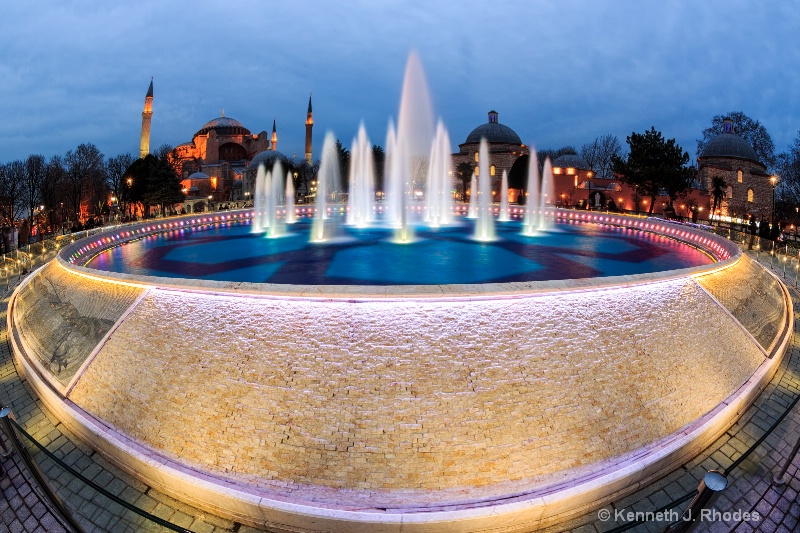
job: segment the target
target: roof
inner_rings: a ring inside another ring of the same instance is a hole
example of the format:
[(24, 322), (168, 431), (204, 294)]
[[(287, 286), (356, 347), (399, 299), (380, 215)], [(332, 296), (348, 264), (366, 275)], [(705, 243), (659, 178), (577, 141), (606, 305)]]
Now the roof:
[(209, 175), (203, 172), (198, 171), (188, 176), (188, 179), (194, 180), (205, 179), (209, 178)]
[(237, 135), (249, 135), (252, 133), (238, 121), (232, 118), (222, 116), (214, 119), (206, 123), (195, 135), (195, 136), (207, 133), (212, 130), (215, 130), (218, 134)]
[(580, 156), (572, 154), (566, 154), (555, 159), (552, 164), (553, 167), (566, 168), (574, 168), (582, 170), (591, 170), (591, 168)]
[(274, 163), (275, 159), (279, 159), (283, 162), (288, 162), (288, 160), (284, 154), (275, 150), (266, 150), (254, 156), (250, 163), (250, 168), (255, 168), (262, 163), (269, 169)]
[(758, 156), (752, 146), (741, 137), (733, 133), (723, 133), (710, 140), (701, 153), (700, 157), (704, 158), (715, 157), (731, 157), (749, 160), (760, 163)]
[(475, 143), (479, 143), (483, 137), (489, 143), (505, 143), (522, 145), (521, 140), (514, 130), (500, 123), (486, 123), (475, 128), (467, 137), (465, 144)]

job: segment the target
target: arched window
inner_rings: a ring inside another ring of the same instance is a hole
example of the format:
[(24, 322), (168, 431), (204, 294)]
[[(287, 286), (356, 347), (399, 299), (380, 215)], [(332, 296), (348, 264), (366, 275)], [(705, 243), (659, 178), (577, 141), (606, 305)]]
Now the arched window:
[(742, 183), (743, 181), (743, 173), (741, 169), (738, 169), (737, 172), (737, 181), (738, 183)]
[(495, 165), (491, 165), (490, 168), (490, 174), (493, 178), (496, 174), (496, 167)]
[(474, 154), (474, 162), (478, 163), (479, 161), (479, 152), (476, 151)]
[(474, 174), (477, 178), (479, 175), (479, 167), (475, 167), (474, 170)]
[(747, 202), (754, 202), (754, 192), (752, 188), (751, 188), (747, 190)]

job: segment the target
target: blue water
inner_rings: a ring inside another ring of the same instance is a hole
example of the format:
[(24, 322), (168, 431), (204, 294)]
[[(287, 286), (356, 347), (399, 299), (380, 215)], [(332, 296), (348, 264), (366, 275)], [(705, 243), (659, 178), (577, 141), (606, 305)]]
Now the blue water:
[(387, 228), (354, 229), (330, 220), (333, 237), (323, 243), (309, 243), (310, 219), (303, 219), (288, 228), (286, 237), (274, 238), (252, 234), (249, 223), (220, 224), (210, 227), (178, 230), (146, 238), (107, 250), (91, 260), (87, 266), (101, 270), (131, 274), (241, 282), (259, 282), (285, 284), (352, 285), (464, 284), (585, 278), (648, 273), (708, 264), (713, 260), (699, 250), (664, 237), (640, 231), (592, 224), (560, 223), (554, 229), (532, 237), (522, 235), (520, 222), (497, 223), (497, 240), (486, 243), (472, 240), (472, 221), (461, 221), (459, 226), (434, 229), (418, 227), (413, 244), (393, 243), (393, 231)]

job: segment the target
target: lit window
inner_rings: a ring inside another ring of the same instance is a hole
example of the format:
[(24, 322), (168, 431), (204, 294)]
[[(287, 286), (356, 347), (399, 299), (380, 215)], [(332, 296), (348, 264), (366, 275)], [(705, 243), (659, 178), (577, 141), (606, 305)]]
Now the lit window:
[(479, 167), (476, 167), (474, 170), (474, 174), (477, 178), (479, 175)]
[(561, 167), (554, 167), (553, 169), (553, 173), (556, 174), (561, 174), (562, 172), (562, 171)]
[(493, 178), (496, 174), (496, 167), (495, 165), (491, 165), (490, 168), (490, 174)]
[(753, 189), (748, 189), (747, 194), (747, 201), (750, 202), (754, 202), (754, 193)]
[(476, 152), (474, 154), (474, 162), (479, 162), (479, 154), (480, 153)]
[(726, 192), (725, 197), (729, 199), (733, 197), (733, 191), (732, 186), (729, 186), (726, 188)]
[(567, 168), (567, 175), (574, 175), (575, 173), (575, 168)]
[(737, 170), (737, 181), (738, 183), (742, 183), (743, 181), (743, 173), (741, 169)]

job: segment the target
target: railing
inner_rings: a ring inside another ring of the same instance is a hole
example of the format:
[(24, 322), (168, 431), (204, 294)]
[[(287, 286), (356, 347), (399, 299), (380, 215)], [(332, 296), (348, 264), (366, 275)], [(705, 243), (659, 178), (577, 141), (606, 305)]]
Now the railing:
[(34, 490), (49, 503), (49, 507), (56, 517), (68, 531), (83, 533), (87, 528), (103, 531), (157, 531), (161, 530), (188, 533), (192, 531), (148, 512), (124, 499), (125, 491), (119, 491), (120, 495), (115, 494), (75, 469), (40, 443), (15, 421), (8, 407), (0, 409), (0, 430), (13, 449), (2, 455), (4, 459), (15, 452), (27, 471)]

